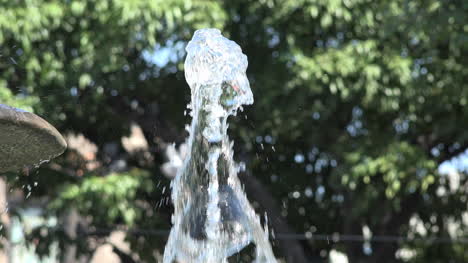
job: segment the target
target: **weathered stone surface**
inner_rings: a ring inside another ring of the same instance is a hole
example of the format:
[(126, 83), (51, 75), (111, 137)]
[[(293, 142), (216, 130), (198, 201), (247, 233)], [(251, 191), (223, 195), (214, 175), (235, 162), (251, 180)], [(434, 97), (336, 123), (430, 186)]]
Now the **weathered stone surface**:
[(0, 104), (0, 173), (17, 170), (25, 166), (40, 164), (42, 162), (56, 157), (64, 152), (67, 146), (65, 139), (62, 136), (53, 126), (35, 114)]

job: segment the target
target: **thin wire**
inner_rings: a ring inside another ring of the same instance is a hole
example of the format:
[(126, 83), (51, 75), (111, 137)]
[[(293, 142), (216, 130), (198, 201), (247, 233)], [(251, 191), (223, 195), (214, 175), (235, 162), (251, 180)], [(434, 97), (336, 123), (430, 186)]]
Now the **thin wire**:
[(377, 236), (365, 237), (361, 235), (347, 235), (331, 234), (333, 235), (319, 234), (310, 235), (304, 234), (276, 234), (277, 239), (308, 240), (320, 240), (318, 241), (330, 240), (336, 243), (339, 242), (376, 242), (389, 243), (412, 242), (441, 243), (460, 243), (464, 244), (468, 243), (468, 238), (455, 238), (453, 239), (449, 237), (431, 237), (421, 238), (400, 236), (382, 235)]
[[(435, 243), (439, 244), (443, 243), (448, 244), (456, 244), (454, 243), (468, 244), (468, 238), (433, 237), (422, 238), (386, 235), (380, 235), (368, 237), (365, 237), (361, 235), (319, 234), (300, 234), (276, 233), (274, 239), (281, 240), (302, 240), (321, 241), (325, 241), (337, 243), (342, 242), (360, 242), (383, 243), (419, 242), (428, 243)], [(85, 231), (81, 230), (78, 234), (91, 235), (99, 235), (108, 234), (114, 231), (120, 230), (132, 235), (153, 236), (165, 236), (169, 235), (169, 230), (145, 229), (112, 229), (98, 228), (92, 231)]]

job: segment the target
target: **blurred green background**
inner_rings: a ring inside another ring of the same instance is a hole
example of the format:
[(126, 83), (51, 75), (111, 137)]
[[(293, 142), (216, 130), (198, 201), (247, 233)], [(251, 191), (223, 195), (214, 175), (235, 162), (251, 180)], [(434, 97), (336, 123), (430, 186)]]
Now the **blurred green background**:
[[(182, 144), (187, 136), (184, 126), (191, 120), (184, 112), (191, 94), (184, 78), (184, 48), (196, 29), (214, 27), (239, 44), (249, 59), (248, 74), (256, 103), (231, 120), (230, 135), (235, 142), (235, 159), (244, 163), (247, 169), (240, 177), (249, 198), (261, 216), (266, 212), (276, 256), (284, 262), (468, 262), (468, 201), (467, 158), (464, 154), (468, 147), (468, 4), (467, 0), (425, 1), (395, 0), (268, 0), (257, 1), (132, 0), (0, 0), (0, 102), (34, 112), (50, 122), (67, 138), (70, 147), (65, 154), (40, 168), (1, 175), (9, 187), (2, 190), (10, 202), (3, 212), (2, 240), (4, 257), (16, 262), (158, 262), (163, 251), (172, 212), (169, 183), (177, 153), (169, 146)], [(250, 249), (229, 262), (251, 262)], [(107, 249), (115, 258), (95, 259), (99, 249)], [(18, 248), (38, 256), (19, 260)]]

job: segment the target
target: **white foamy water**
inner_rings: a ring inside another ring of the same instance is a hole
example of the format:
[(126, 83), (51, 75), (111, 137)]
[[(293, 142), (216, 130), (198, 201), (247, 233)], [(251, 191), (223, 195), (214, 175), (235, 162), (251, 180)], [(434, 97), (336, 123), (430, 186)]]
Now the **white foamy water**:
[(212, 262), (227, 262), (227, 258), (239, 251), (252, 242), (256, 245), (257, 257), (255, 262), (276, 262), (268, 238), (268, 231), (264, 230), (257, 215), (247, 199), (237, 176), (238, 166), (233, 159), (232, 145), (227, 134), (228, 125), (227, 120), (229, 116), (234, 115), (241, 106), (253, 103), (253, 97), (246, 74), (247, 58), (236, 43), (222, 36), (218, 29), (203, 29), (196, 32), (186, 48), (185, 75), (191, 90), (191, 102), (190, 106), (192, 119), (187, 142), (188, 150), (183, 165), (172, 182), (172, 198), (175, 209), (172, 219), (173, 226), (164, 252), (164, 263), (170, 263), (174, 261), (199, 263)]

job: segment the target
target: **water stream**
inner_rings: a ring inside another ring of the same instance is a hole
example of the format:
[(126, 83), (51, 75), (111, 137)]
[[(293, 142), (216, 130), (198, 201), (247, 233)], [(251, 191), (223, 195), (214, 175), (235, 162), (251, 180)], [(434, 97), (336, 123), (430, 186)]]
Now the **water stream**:
[(185, 63), (185, 76), (191, 90), (191, 102), (190, 106), (192, 119), (187, 142), (188, 152), (183, 164), (171, 184), (173, 201), (175, 209), (172, 219), (173, 226), (165, 249), (163, 263), (175, 262), (186, 263), (227, 262), (228, 257), (238, 252), (253, 241), (256, 247), (256, 262), (276, 262), (268, 237), (268, 231), (261, 226), (260, 219), (248, 201), (237, 176), (239, 168), (233, 159), (232, 143), (227, 134), (229, 116), (235, 115), (240, 107), (253, 103), (253, 96), (246, 74), (247, 58), (236, 43), (222, 36), (218, 29), (203, 29), (196, 32), (186, 48), (187, 56)]

